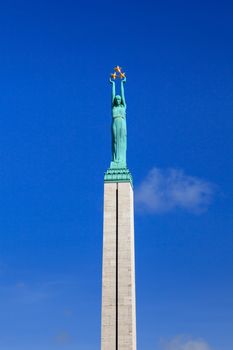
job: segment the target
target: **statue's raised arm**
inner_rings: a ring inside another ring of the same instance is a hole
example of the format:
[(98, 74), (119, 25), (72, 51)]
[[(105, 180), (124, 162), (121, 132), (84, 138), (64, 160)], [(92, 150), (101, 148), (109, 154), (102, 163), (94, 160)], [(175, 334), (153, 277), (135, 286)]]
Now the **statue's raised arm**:
[(121, 80), (121, 92), (122, 104), (126, 109), (126, 103), (124, 91), (124, 83), (126, 82), (126, 78), (125, 76), (123, 80)]
[(114, 100), (116, 95), (116, 92), (115, 83), (111, 78), (109, 79), (111, 84), (112, 84), (112, 106), (114, 104)]

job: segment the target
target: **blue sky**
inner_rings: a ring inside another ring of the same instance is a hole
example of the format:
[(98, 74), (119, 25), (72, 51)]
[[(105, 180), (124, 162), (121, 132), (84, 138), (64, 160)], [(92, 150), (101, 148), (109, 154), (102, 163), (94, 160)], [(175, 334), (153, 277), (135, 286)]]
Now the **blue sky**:
[(110, 163), (110, 126), (111, 120), (109, 75), (116, 64), (122, 65), (127, 74), (126, 90), (128, 134), (128, 165), (133, 175), (136, 196), (135, 213), (138, 350), (233, 350), (233, 282), (232, 278), (233, 260), (232, 216), (233, 202), (232, 130), (233, 124), (233, 5), (223, 1), (194, 1), (94, 2), (41, 0), (37, 1), (2, 1), (0, 5), (0, 264), (0, 350), (42, 350), (73, 349), (92, 350), (100, 348), (101, 274), (103, 196), (103, 175)]

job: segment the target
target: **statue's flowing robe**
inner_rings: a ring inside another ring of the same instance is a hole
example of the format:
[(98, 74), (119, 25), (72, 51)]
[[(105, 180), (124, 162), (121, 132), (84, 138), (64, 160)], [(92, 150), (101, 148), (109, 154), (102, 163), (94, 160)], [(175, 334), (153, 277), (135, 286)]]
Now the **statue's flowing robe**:
[(112, 160), (113, 162), (122, 164), (122, 166), (126, 166), (126, 158), (127, 138), (126, 117), (125, 113), (125, 109), (124, 105), (119, 107), (113, 107), (112, 129)]

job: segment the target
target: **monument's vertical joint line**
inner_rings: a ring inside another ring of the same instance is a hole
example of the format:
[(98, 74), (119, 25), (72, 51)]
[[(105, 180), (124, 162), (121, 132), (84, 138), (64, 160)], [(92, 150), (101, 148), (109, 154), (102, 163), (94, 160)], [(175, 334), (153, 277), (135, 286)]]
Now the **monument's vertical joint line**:
[(118, 182), (116, 185), (116, 350), (118, 350)]

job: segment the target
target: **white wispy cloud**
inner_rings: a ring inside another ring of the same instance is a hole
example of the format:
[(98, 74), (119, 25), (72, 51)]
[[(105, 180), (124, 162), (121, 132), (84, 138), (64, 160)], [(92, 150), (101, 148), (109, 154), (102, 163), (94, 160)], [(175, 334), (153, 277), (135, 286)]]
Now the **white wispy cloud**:
[(215, 190), (215, 186), (212, 184), (204, 180), (194, 176), (186, 175), (182, 170), (173, 168), (165, 169), (153, 168), (139, 186), (136, 188), (135, 193), (136, 206), (142, 210), (153, 213), (162, 213), (171, 211), (177, 208), (185, 209), (191, 212), (199, 213), (205, 211), (212, 201)]
[(181, 336), (178, 336), (168, 341), (161, 341), (162, 350), (212, 350), (206, 341), (205, 341), (201, 339), (193, 339)]
[(71, 343), (72, 341), (72, 337), (70, 333), (68, 331), (64, 330), (62, 331), (60, 331), (54, 338), (55, 342), (60, 345), (67, 345)]

